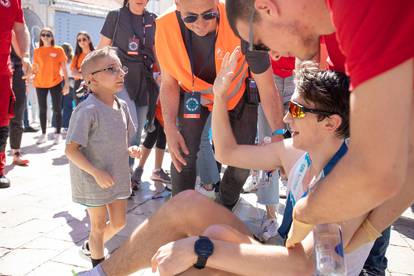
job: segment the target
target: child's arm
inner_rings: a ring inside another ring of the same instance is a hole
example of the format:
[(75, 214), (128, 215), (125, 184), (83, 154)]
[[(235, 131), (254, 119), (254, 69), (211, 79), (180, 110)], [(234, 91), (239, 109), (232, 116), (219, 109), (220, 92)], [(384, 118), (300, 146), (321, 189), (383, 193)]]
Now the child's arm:
[(106, 189), (114, 185), (113, 178), (108, 173), (93, 166), (82, 153), (79, 149), (80, 145), (72, 142), (72, 143), (66, 145), (65, 152), (68, 159), (74, 163), (77, 167), (93, 176), (98, 184), (101, 188)]

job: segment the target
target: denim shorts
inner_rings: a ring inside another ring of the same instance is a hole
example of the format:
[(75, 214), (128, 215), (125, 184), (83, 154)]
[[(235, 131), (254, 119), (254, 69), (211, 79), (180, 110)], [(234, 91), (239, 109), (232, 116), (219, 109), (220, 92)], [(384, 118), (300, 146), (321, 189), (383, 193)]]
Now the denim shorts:
[(265, 182), (262, 178), (259, 181), (259, 183), (258, 188), (256, 193), (257, 197), (257, 202), (260, 204), (267, 205), (271, 205), (278, 204), (279, 202), (279, 187), (278, 183), (279, 179), (279, 175), (277, 171), (274, 171), (271, 176), (270, 180)]

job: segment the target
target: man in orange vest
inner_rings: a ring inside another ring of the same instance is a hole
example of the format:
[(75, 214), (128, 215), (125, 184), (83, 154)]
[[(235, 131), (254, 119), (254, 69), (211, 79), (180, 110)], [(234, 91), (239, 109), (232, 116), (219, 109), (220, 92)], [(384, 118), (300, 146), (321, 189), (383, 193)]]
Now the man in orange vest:
[[(196, 177), (196, 161), (202, 131), (213, 106), (213, 98), (212, 87), (216, 74), (220, 70), (222, 60), (226, 52), (231, 52), (237, 47), (241, 47), (244, 55), (239, 58), (237, 66), (237, 73), (233, 79), (231, 86), (228, 92), (229, 101), (227, 106), (233, 131), (239, 144), (254, 144), (257, 126), (257, 105), (252, 98), (254, 92), (260, 91), (260, 98), (270, 125), (273, 130), (282, 127), (282, 105), (273, 80), (268, 53), (250, 53), (247, 49), (247, 42), (242, 42), (232, 31), (228, 23), (223, 3), (217, 0), (201, 1), (176, 0), (177, 5), (158, 18), (155, 42), (157, 56), (161, 69), (162, 80), (160, 94), (161, 102), (165, 124), (165, 132), (173, 164), (171, 168), (173, 195), (188, 189), (194, 189)], [(248, 170), (229, 166), (226, 170), (220, 185), (219, 202), (231, 209), (238, 200), (241, 188), (249, 174)], [(249, 66), (256, 82), (249, 80)]]

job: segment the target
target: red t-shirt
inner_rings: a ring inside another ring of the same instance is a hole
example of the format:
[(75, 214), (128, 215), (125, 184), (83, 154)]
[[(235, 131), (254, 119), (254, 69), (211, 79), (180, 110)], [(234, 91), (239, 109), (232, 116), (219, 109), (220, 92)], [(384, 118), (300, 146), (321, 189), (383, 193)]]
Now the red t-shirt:
[(355, 89), (360, 84), (398, 65), (414, 56), (414, 0), (408, 0), (390, 1), (384, 0), (326, 0), (331, 13), (332, 21), (336, 28), (340, 48), (343, 52), (346, 58), (345, 68), (347, 73), (351, 79), (351, 89)]
[(340, 72), (345, 73), (345, 57), (342, 52), (337, 41), (336, 33), (333, 33), (333, 34), (321, 36), (321, 43), (324, 43), (326, 47), (328, 55), (327, 59), (328, 69), (331, 70)]
[(295, 57), (280, 57), (280, 59), (276, 60), (271, 59), (271, 63), (273, 71), (273, 74), (277, 75), (282, 78), (286, 78), (291, 76), (293, 73), (294, 68), (295, 70)]
[(24, 23), (23, 12), (21, 6), (21, 0), (0, 0), (0, 16), (1, 20), (0, 27), (0, 75), (5, 75), (10, 74), (9, 61), (10, 50), (11, 44), (11, 33), (15, 22)]

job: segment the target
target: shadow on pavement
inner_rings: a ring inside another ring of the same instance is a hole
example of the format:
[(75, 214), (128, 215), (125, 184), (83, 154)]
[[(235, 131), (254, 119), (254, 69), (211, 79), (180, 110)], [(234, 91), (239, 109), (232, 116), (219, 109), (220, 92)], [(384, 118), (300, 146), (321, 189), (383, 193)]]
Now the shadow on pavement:
[(57, 166), (65, 165), (69, 163), (69, 162), (65, 155), (60, 156), (62, 157), (54, 158), (52, 160), (52, 165)]
[(74, 217), (67, 211), (60, 212), (53, 215), (53, 218), (64, 218), (69, 226), (72, 228), (69, 234), (71, 237), (74, 243), (77, 243), (85, 238), (84, 235), (85, 233), (89, 233), (89, 219), (88, 214), (86, 209), (85, 211), (85, 217), (81, 220), (77, 219), (79, 218)]
[(414, 239), (414, 219), (409, 218), (405, 217), (401, 217), (393, 223), (393, 230), (394, 230), (405, 236), (410, 239)]

